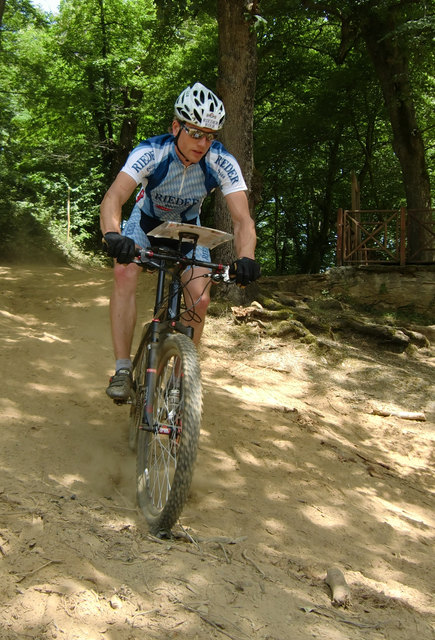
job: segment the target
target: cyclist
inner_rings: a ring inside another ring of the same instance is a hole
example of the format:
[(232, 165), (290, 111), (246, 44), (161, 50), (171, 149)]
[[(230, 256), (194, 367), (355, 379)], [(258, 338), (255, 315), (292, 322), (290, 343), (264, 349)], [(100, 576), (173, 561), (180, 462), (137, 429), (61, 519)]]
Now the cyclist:
[[(106, 193), (101, 204), (101, 228), (107, 253), (116, 260), (114, 267), (114, 285), (110, 303), (110, 313), (113, 345), (116, 361), (114, 373), (105, 392), (114, 400), (127, 400), (131, 392), (132, 380), (131, 349), (136, 320), (136, 287), (141, 268), (131, 262), (135, 255), (135, 245), (145, 248), (151, 245), (146, 235), (164, 221), (186, 222), (200, 226), (201, 203), (216, 186), (222, 190), (232, 219), (237, 259), (233, 266), (236, 282), (239, 286), (245, 286), (259, 277), (260, 269), (254, 255), (256, 240), (254, 223), (249, 212), (245, 181), (237, 161), (216, 138), (225, 121), (224, 105), (213, 92), (198, 82), (182, 91), (176, 101), (171, 133), (152, 137), (140, 143), (130, 154), (125, 164)], [(187, 285), (184, 294), (195, 305), (194, 342), (199, 343), (209, 302), (209, 295), (200, 279), (191, 279), (191, 271), (183, 276)], [(121, 233), (122, 206), (139, 186), (140, 187), (133, 210)], [(209, 250), (199, 246), (196, 255), (201, 260), (210, 260)], [(204, 273), (206, 269), (194, 267), (194, 276)]]

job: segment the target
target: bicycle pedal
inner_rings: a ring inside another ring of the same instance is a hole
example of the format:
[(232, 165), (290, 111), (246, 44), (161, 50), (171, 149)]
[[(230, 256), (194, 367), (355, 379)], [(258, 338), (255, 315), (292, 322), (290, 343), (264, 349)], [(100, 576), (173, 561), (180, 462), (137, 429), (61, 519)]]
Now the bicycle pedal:
[(113, 399), (114, 404), (119, 405), (117, 406), (126, 405), (130, 405), (134, 403), (133, 399), (131, 398), (130, 398), (126, 400), (122, 399)]

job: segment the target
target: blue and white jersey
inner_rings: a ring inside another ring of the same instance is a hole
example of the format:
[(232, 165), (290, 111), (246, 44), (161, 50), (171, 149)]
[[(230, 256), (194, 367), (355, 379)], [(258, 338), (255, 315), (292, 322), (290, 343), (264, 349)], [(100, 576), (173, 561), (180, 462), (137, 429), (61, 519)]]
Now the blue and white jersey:
[(176, 153), (173, 134), (166, 134), (147, 139), (139, 144), (130, 154), (122, 170), (135, 180), (142, 187), (137, 196), (135, 209), (139, 208), (143, 216), (163, 221), (189, 222), (195, 224), (200, 224), (199, 217), (204, 198), (217, 187), (221, 189), (224, 196), (234, 192), (246, 190), (246, 185), (239, 164), (220, 142), (213, 141), (208, 152), (199, 162), (185, 167)]

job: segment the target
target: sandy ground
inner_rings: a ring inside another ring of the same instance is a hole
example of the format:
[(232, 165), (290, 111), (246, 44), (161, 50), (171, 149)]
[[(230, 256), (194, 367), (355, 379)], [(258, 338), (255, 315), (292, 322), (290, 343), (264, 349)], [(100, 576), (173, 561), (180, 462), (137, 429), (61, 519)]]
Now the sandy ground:
[[(135, 504), (135, 458), (128, 448), (128, 408), (112, 405), (103, 392), (113, 367), (108, 320), (111, 270), (4, 266), (0, 268), (1, 415), (0, 530), (0, 638), (129, 640), (138, 639), (165, 639), (351, 640), (355, 639), (428, 640), (434, 638), (435, 603), (433, 466), (434, 462), (434, 346), (409, 354), (392, 353), (369, 344), (346, 341), (322, 353), (293, 339), (271, 340), (254, 328), (235, 326), (229, 318), (210, 318), (201, 350), (205, 394), (203, 428), (191, 496), (179, 524), (194, 540), (153, 541)], [(340, 567), (351, 589), (350, 607), (333, 607), (325, 576), (329, 567)], [(426, 413), (426, 422), (371, 415), (373, 405)], [(149, 302), (146, 291), (154, 276), (144, 276), (139, 312), (145, 317)]]

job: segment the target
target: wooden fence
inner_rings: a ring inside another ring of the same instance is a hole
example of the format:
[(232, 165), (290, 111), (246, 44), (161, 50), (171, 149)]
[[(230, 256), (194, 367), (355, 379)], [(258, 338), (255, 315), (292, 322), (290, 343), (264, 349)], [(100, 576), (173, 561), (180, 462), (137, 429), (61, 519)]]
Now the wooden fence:
[[(337, 266), (361, 264), (397, 264), (403, 266), (407, 264), (426, 264), (435, 262), (435, 209), (420, 211), (403, 208), (392, 210), (349, 210), (339, 209), (337, 223)], [(411, 225), (418, 230), (420, 243), (415, 249), (409, 241), (409, 235), (408, 231)]]

